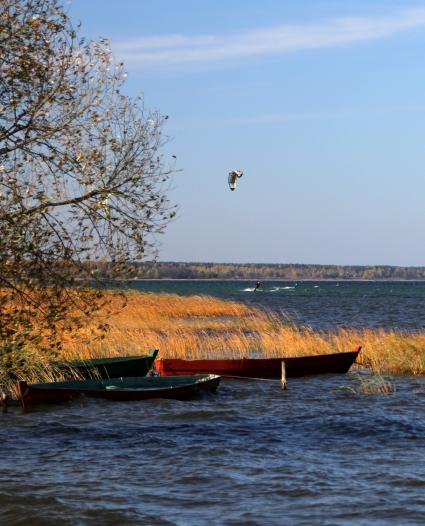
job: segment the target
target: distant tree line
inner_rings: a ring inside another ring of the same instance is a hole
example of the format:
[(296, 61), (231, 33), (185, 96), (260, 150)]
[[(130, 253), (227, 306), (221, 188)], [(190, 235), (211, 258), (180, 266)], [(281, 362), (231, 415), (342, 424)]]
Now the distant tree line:
[[(425, 280), (425, 267), (403, 267), (382, 265), (374, 266), (350, 266), (303, 264), (270, 264), (256, 263), (251, 264), (176, 262), (146, 262), (129, 265), (125, 278), (144, 279), (211, 279), (284, 280), (420, 280)], [(112, 265), (106, 262), (99, 261), (90, 264), (91, 275), (104, 279), (119, 279)]]

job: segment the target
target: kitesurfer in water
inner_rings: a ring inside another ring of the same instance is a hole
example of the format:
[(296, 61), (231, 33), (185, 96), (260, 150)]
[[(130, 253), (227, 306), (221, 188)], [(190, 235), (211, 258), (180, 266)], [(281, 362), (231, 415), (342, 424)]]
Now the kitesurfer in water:
[(259, 281), (258, 280), (255, 286), (254, 291), (254, 292), (261, 286), (261, 282)]

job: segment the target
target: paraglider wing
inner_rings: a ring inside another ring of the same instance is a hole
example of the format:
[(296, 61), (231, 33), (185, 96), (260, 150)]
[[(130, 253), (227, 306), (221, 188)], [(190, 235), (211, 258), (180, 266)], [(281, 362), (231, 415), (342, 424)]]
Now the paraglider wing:
[(233, 191), (236, 189), (236, 175), (233, 173), (235, 172), (230, 172), (228, 178), (228, 182), (230, 190)]
[(230, 172), (229, 173), (228, 178), (228, 182), (230, 190), (233, 191), (236, 189), (237, 183), (237, 178), (238, 178), (242, 177), (243, 173), (242, 171), (238, 170), (234, 170)]

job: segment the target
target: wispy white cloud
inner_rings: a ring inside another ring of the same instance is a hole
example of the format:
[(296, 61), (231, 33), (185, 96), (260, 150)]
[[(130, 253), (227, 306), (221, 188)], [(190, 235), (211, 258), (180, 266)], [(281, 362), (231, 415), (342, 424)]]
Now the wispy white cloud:
[(389, 37), (401, 32), (416, 28), (425, 27), (425, 7), (408, 8), (382, 16), (366, 17), (350, 17), (327, 19), (315, 24), (284, 25), (253, 29), (235, 34), (186, 36), (182, 35), (159, 35), (114, 42), (114, 52), (127, 63), (144, 67), (158, 67), (187, 64), (218, 63), (261, 56), (283, 54), (309, 49), (317, 49), (333, 47), (359, 42)]
[(243, 117), (237, 116), (224, 118), (201, 120), (184, 121), (180, 120), (174, 125), (172, 120), (169, 125), (171, 129), (175, 130), (216, 128), (231, 127), (260, 126), (268, 126), (272, 125), (290, 123), (298, 121), (309, 121), (326, 120), (342, 118), (347, 115), (345, 112), (307, 112), (305, 113), (287, 113), (265, 114), (260, 114)]
[(425, 112), (425, 105), (401, 105), (399, 106), (392, 106), (376, 107), (365, 109), (342, 109), (338, 111), (319, 112), (310, 112), (261, 114), (246, 116), (233, 116), (224, 118), (201, 120), (184, 121), (180, 120), (174, 125), (172, 120), (169, 127), (179, 129), (192, 129), (233, 127), (254, 125), (255, 126), (269, 126), (279, 124), (289, 124), (301, 121), (318, 121), (342, 119), (378, 119), (385, 115), (414, 113), (416, 114)]
[(195, 130), (232, 128), (251, 126), (271, 126), (279, 124), (288, 124), (298, 121), (307, 121), (326, 120), (338, 118), (342, 116), (338, 113), (325, 112), (307, 113), (291, 113), (266, 114), (261, 114), (246, 116), (235, 116), (187, 120), (180, 118), (175, 120), (171, 118), (167, 125), (168, 132), (172, 134), (187, 130)]

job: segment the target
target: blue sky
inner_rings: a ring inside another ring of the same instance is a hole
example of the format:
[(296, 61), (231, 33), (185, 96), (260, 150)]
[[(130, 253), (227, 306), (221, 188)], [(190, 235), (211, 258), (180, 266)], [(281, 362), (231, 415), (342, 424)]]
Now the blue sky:
[[(177, 156), (177, 172), (169, 197), (180, 206), (178, 216), (160, 240), (160, 260), (193, 261), (348, 264), (425, 265), (425, 1), (375, 0), (120, 0), (72, 0), (68, 8), (73, 19), (82, 21), (81, 33), (91, 38), (110, 37), (115, 55), (125, 61), (128, 73), (127, 92), (132, 95), (144, 94), (146, 106), (170, 116), (164, 132), (171, 138), (162, 153)], [(227, 174), (232, 168), (245, 171), (235, 192), (228, 191)]]

